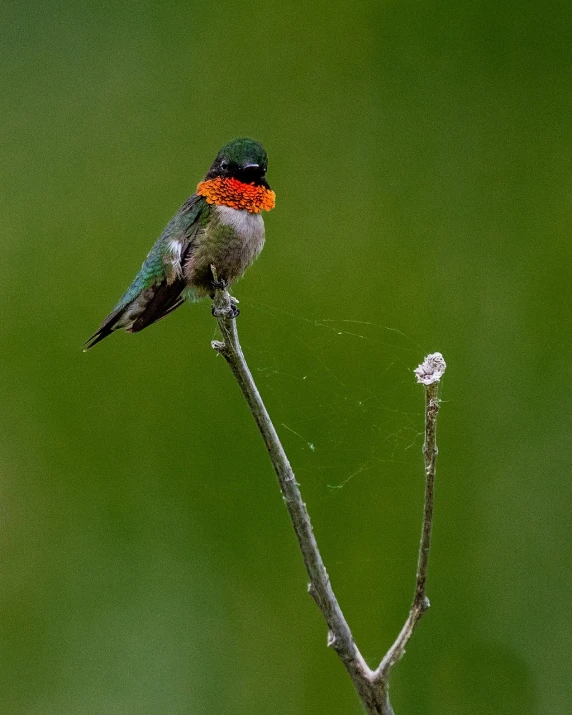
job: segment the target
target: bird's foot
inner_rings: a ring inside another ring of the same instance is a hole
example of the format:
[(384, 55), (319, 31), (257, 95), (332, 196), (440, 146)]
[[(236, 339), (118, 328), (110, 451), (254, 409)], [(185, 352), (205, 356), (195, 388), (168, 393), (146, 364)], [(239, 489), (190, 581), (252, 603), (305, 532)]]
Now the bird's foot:
[(220, 278), (218, 279), (213, 279), (212, 281), (212, 285), (215, 290), (223, 290), (227, 288), (228, 283), (224, 278)]

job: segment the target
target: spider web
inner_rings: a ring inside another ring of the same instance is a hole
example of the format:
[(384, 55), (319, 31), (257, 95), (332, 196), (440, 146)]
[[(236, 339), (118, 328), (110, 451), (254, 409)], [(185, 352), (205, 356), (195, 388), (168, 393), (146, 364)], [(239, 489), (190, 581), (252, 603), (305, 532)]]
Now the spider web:
[(419, 389), (412, 373), (426, 351), (399, 330), (367, 321), (336, 318), (313, 319), (258, 302), (241, 300), (241, 306), (264, 314), (271, 338), (262, 349), (259, 338), (250, 342), (245, 327), (241, 326), (241, 340), (251, 369), (297, 476), (320, 481), (322, 489), (333, 495), (350, 487), (356, 479), (379, 478), (385, 464), (419, 466), (419, 451), (423, 437), (423, 415)]

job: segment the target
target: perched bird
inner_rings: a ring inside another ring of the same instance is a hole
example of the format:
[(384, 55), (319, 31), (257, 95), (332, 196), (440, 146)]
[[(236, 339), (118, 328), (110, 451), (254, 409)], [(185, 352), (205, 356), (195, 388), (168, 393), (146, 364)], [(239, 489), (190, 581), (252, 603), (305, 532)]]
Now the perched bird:
[(230, 142), (219, 151), (204, 180), (198, 184), (196, 192), (188, 198), (166, 227), (148, 255), (134, 281), (96, 332), (85, 344), (86, 351), (116, 330), (121, 328), (129, 332), (137, 332), (172, 312), (187, 300), (194, 301), (215, 293), (211, 265), (216, 267), (218, 284), (229, 285), (241, 277), (263, 248), (265, 237), (264, 223), (260, 212), (274, 208), (275, 196), (266, 179), (267, 155), (261, 144), (253, 139), (241, 138)]

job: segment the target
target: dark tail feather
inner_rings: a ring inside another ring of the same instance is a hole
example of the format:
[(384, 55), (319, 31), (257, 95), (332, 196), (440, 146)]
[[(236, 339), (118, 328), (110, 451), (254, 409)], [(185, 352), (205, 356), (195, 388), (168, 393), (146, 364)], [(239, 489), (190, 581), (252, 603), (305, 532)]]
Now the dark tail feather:
[(156, 287), (152, 296), (142, 312), (128, 329), (128, 332), (137, 332), (154, 323), (169, 314), (185, 302), (181, 294), (186, 285), (184, 280), (180, 279), (169, 285), (165, 282)]
[(102, 340), (110, 335), (115, 330), (115, 326), (124, 311), (122, 310), (108, 316), (97, 331), (85, 342), (83, 351), (86, 352)]
[[(128, 332), (137, 332), (154, 323), (172, 312), (185, 302), (181, 294), (186, 284), (183, 279), (179, 279), (171, 284), (164, 282), (155, 287), (137, 318), (130, 324), (121, 326)], [(99, 342), (111, 334), (116, 328), (117, 323), (128, 308), (129, 304), (111, 313), (104, 321), (96, 333), (87, 340), (84, 346), (84, 352), (90, 349)]]
[(148, 326), (161, 320), (183, 304), (186, 301), (182, 298), (181, 298), (161, 314), (154, 318), (152, 321), (143, 323), (143, 321), (137, 320), (129, 331), (130, 332), (137, 332)]

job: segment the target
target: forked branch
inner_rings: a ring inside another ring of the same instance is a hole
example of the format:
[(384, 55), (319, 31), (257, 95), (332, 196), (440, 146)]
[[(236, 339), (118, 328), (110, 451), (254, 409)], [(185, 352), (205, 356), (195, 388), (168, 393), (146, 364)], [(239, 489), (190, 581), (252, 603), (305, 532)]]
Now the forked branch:
[(340, 657), (368, 714), (373, 715), (393, 715), (388, 693), (388, 682), (391, 669), (404, 653), (405, 646), (417, 623), (429, 605), (425, 592), (433, 510), (433, 488), (437, 450), (435, 436), (436, 419), (439, 405), (437, 394), (438, 381), (445, 368), (444, 359), (437, 353), (428, 357), (416, 371), (418, 381), (426, 384), (426, 419), (424, 453), (426, 478), (426, 493), (423, 526), (414, 599), (409, 616), (397, 639), (376, 670), (370, 669), (359, 651), (333, 590), (315, 538), (309, 516), (293, 471), (250, 372), (240, 345), (235, 319), (237, 312), (233, 300), (223, 285), (218, 282), (216, 268), (211, 266), (215, 290), (213, 310), (222, 335), (222, 341), (212, 341), (212, 347), (224, 357), (241, 389), (262, 436), (276, 474), (282, 494), (292, 522), (310, 582), (308, 589), (325, 619), (328, 629), (328, 643)]

